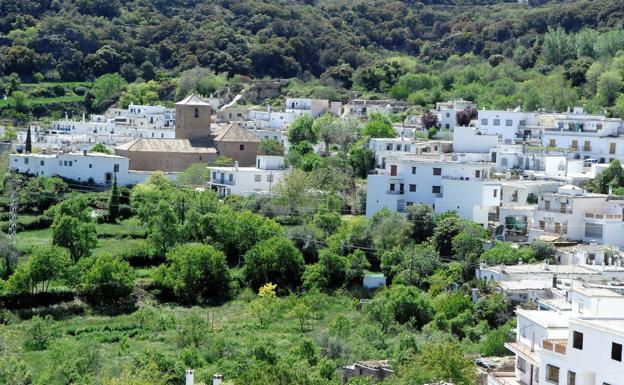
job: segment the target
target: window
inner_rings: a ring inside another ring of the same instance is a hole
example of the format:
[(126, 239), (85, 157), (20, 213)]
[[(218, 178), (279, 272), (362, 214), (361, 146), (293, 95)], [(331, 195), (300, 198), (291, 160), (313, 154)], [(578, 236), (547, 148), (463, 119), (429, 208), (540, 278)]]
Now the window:
[(550, 139), (549, 142), (549, 147), (556, 147), (556, 140), (554, 139)]
[[(59, 166), (62, 166), (63, 164), (63, 162), (61, 161), (59, 161)], [(16, 160), (17, 160), (17, 159), (16, 158)]]
[(509, 127), (511, 127), (513, 125), (513, 121), (511, 119), (507, 119), (505, 122), (505, 125)]
[(228, 179), (230, 182), (233, 181), (233, 174), (228, 174)]
[(29, 158), (24, 158), (24, 164), (29, 164)]
[(412, 169), (412, 174), (416, 174), (416, 167), (413, 166)]
[(586, 223), (585, 226), (585, 236), (588, 238), (598, 239), (602, 239), (603, 237), (603, 225), (598, 223)]
[(217, 179), (217, 174), (214, 170), (212, 174), (212, 179)]
[(615, 154), (616, 152), (616, 143), (610, 143), (610, 151), (609, 153), (611, 154)]
[(398, 144), (396, 146), (396, 151), (401, 151), (401, 146), (402, 145)]
[(432, 186), (432, 193), (437, 194), (441, 193), (441, 186)]
[(573, 331), (573, 347), (576, 349), (582, 350), (583, 348), (583, 333), (581, 333), (577, 331)]
[(493, 192), (493, 197), (496, 198), (497, 196), (497, 189), (494, 189)]
[(526, 362), (523, 358), (518, 356), (516, 365), (517, 369), (524, 373), (525, 371), (526, 373)]
[(553, 383), (558, 384), (559, 382), (559, 368), (555, 366), (549, 365), (547, 363), (546, 368), (546, 380)]
[(240, 151), (244, 151), (245, 147), (244, 148), (244, 144), (240, 144), (239, 147)]
[(89, 164), (89, 168), (91, 169), (92, 168), (92, 164)]
[(254, 177), (254, 181), (257, 182), (261, 182), (261, 175), (257, 174)]
[(72, 161), (69, 161), (69, 166), (71, 167), (73, 163)]
[(441, 175), (441, 168), (433, 168), (433, 175), (437, 175), (437, 176)]
[(611, 359), (617, 361), (621, 362), (622, 360), (622, 344), (612, 342), (611, 355)]
[(409, 187), (409, 191), (412, 192), (416, 192), (416, 184), (410, 184)]
[(194, 116), (195, 118), (199, 118), (199, 112), (198, 108), (195, 108), (194, 111)]
[(272, 174), (268, 174), (266, 180), (267, 178), (267, 182), (273, 182), (273, 176)]
[(41, 160), (40, 163), (41, 166), (45, 166), (43, 165), (45, 164), (43, 160)]
[(484, 125), (488, 125), (488, 119), (484, 119), (486, 118), (482, 119), (481, 120), (481, 124)]
[(392, 144), (388, 144), (387, 143), (386, 148), (387, 151), (391, 151), (392, 149)]
[(576, 385), (576, 373), (574, 372), (568, 371), (567, 376), (567, 385)]
[(501, 158), (501, 166), (503, 167), (507, 167), (508, 163), (508, 159), (506, 158)]
[(494, 119), (493, 121), (493, 125), (496, 126), (500, 126), (500, 119)]
[(545, 228), (545, 221), (541, 220), (539, 222), (539, 228), (540, 230), (544, 230)]
[(63, 165), (66, 166), (68, 165), (68, 162), (67, 161), (63, 161)]

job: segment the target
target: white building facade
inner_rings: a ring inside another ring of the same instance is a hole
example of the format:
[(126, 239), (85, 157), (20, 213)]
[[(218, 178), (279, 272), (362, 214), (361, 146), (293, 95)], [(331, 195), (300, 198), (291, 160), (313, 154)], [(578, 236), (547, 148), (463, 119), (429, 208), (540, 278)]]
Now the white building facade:
[(222, 197), (230, 195), (236, 195), (247, 196), (255, 194), (272, 194), (273, 189), (289, 170), (284, 167), (284, 158), (280, 156), (273, 156), (259, 155), (256, 159), (256, 163), (255, 167), (240, 167), (236, 164), (232, 167), (209, 167), (211, 178), (209, 183), (209, 187), (214, 190)]

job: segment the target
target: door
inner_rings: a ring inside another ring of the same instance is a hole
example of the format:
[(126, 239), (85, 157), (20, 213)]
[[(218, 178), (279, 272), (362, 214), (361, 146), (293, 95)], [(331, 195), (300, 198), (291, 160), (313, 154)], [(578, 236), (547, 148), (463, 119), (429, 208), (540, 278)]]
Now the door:
[(610, 154), (615, 154), (616, 152), (616, 143), (610, 143)]
[(391, 165), (390, 176), (397, 176), (397, 166), (395, 165)]

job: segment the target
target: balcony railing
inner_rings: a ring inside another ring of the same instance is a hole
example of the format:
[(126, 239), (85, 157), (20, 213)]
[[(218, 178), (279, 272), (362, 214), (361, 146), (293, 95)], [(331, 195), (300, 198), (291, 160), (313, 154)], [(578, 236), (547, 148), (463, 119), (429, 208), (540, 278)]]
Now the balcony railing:
[(488, 384), (503, 385), (526, 385), (525, 383), (516, 378), (514, 372), (495, 372), (490, 374), (488, 380)]
[(565, 355), (568, 341), (567, 339), (544, 339), (542, 342), (542, 349), (552, 351), (560, 354)]
[(387, 192), (386, 190), (386, 194), (391, 195), (404, 195), (404, 190), (398, 190), (392, 191), (388, 190)]
[(538, 209), (541, 211), (544, 211), (549, 212), (567, 214), (571, 214), (573, 213), (573, 209), (571, 208), (566, 208), (564, 209), (552, 207), (549, 208), (543, 207)]
[(212, 180), (212, 183), (217, 184), (229, 185), (233, 185), (236, 183), (232, 180), (231, 180), (224, 178), (217, 178)]

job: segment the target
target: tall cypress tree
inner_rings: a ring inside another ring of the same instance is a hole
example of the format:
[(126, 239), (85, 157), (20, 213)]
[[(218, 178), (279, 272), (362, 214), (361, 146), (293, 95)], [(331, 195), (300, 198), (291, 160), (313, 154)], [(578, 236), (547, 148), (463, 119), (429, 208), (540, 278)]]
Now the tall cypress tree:
[(117, 221), (117, 218), (119, 214), (120, 199), (119, 198), (119, 191), (117, 186), (116, 173), (113, 180), (113, 184), (109, 201), (109, 212), (108, 217), (109, 221), (113, 223)]
[(26, 139), (25, 144), (25, 152), (27, 153), (31, 153), (32, 151), (32, 146), (31, 131), (30, 126), (27, 131)]

